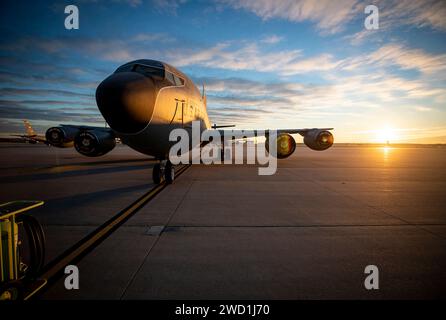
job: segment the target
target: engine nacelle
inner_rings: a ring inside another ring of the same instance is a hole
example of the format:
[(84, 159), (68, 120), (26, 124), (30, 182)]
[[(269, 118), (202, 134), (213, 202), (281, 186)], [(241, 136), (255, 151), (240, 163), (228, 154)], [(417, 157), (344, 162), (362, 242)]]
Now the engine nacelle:
[[(277, 158), (279, 159), (283, 159), (289, 157), (295, 151), (296, 147), (296, 143), (294, 138), (289, 134), (285, 133), (282, 133), (278, 135), (276, 140), (277, 144)], [(267, 138), (265, 142), (265, 146), (268, 152), (269, 152), (269, 138)]]
[(304, 137), (304, 142), (306, 146), (313, 150), (320, 151), (326, 150), (332, 146), (334, 142), (334, 138), (331, 132), (324, 130), (310, 130)]
[(112, 150), (116, 146), (115, 135), (111, 132), (107, 131), (93, 130), (81, 130), (76, 136), (74, 140), (74, 145), (76, 150), (81, 154), (85, 156), (94, 157), (102, 156)]
[(45, 135), (47, 142), (53, 146), (61, 148), (68, 147), (72, 147), (73, 145), (75, 136), (79, 133), (79, 129), (72, 127), (67, 127), (52, 127), (47, 130)]

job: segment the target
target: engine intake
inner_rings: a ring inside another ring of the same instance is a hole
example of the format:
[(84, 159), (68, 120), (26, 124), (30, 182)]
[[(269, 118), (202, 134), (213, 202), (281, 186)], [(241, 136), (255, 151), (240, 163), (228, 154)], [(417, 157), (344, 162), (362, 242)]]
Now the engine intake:
[(45, 135), (47, 142), (53, 146), (62, 148), (65, 147), (71, 147), (73, 146), (73, 142), (76, 135), (79, 131), (80, 130), (76, 128), (66, 127), (51, 127), (46, 131)]
[(76, 136), (74, 140), (74, 145), (76, 150), (83, 155), (91, 157), (101, 156), (107, 153), (113, 149), (116, 145), (115, 137), (112, 132), (95, 130), (84, 130), (79, 132)]
[(330, 131), (322, 130), (310, 130), (304, 137), (304, 142), (306, 146), (313, 150), (320, 151), (326, 150), (332, 146), (334, 142), (334, 138)]
[[(296, 143), (294, 138), (289, 134), (285, 133), (282, 133), (277, 136), (276, 142), (277, 144), (277, 158), (279, 159), (283, 159), (288, 157), (292, 154), (293, 154), (296, 148)], [(269, 138), (267, 138), (265, 142), (265, 146), (268, 152), (269, 152)]]

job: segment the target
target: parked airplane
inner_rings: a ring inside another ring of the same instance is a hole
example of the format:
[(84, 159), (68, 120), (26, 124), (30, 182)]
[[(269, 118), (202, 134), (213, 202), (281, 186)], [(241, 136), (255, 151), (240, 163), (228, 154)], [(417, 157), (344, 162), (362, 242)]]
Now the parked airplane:
[(23, 135), (13, 135), (11, 136), (19, 137), (25, 141), (25, 142), (33, 144), (42, 143), (49, 145), (47, 141), (45, 136), (43, 135), (36, 134), (29, 121), (27, 120), (23, 120), (25, 128), (25, 134)]
[[(83, 155), (92, 157), (104, 155), (113, 149), (116, 144), (116, 137), (136, 151), (152, 156), (161, 161), (153, 168), (153, 181), (158, 184), (163, 178), (170, 184), (174, 179), (174, 167), (168, 159), (169, 150), (175, 142), (169, 141), (169, 133), (176, 128), (183, 128), (190, 131), (192, 121), (200, 121), (200, 131), (218, 129), (224, 134), (223, 126), (211, 126), (207, 113), (205, 93), (201, 94), (191, 79), (177, 69), (166, 63), (153, 60), (142, 59), (129, 62), (121, 66), (112, 74), (100, 83), (96, 91), (96, 99), (98, 107), (110, 128), (65, 125), (49, 128), (46, 133), (46, 138), (48, 142), (57, 147), (62, 146), (67, 143), (73, 143), (77, 151)], [(333, 144), (333, 136), (329, 131), (333, 128), (314, 128), (312, 129), (285, 129), (277, 130), (277, 142), (287, 141), (286, 148), (278, 148), (278, 158), (286, 158), (294, 152), (296, 144), (291, 134), (301, 134), (304, 138), (304, 143), (313, 150), (326, 150)]]

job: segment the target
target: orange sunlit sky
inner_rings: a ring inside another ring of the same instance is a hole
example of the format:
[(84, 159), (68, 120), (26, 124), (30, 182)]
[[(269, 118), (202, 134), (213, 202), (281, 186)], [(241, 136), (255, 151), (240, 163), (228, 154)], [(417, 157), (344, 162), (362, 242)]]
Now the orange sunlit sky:
[[(94, 99), (96, 85), (120, 65), (131, 60), (142, 58), (161, 60), (174, 65), (191, 77), (199, 87), (205, 83), (211, 122), (219, 124), (236, 124), (240, 128), (282, 128), (335, 127), (336, 142), (379, 142), (446, 143), (446, 2), (430, 0), (402, 0), (372, 1), (379, 8), (379, 30), (367, 30), (364, 26), (366, 1), (356, 0), (242, 0), (212, 0), (208, 1), (174, 0), (54, 1), (3, 1), (1, 5), (0, 74), (0, 129), (1, 133), (24, 132), (21, 119), (29, 119), (37, 131), (42, 132), (50, 126), (62, 123), (104, 125)], [(69, 4), (78, 5), (81, 24), (79, 30), (65, 30), (64, 25), (64, 7)]]

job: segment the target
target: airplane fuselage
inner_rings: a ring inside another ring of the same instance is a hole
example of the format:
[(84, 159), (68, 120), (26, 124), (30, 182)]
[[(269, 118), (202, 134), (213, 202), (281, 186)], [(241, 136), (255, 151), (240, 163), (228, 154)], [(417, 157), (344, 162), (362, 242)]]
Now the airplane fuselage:
[[(117, 136), (127, 145), (139, 152), (162, 159), (166, 159), (170, 148), (175, 142), (169, 141), (169, 133), (176, 128), (192, 129), (192, 121), (200, 121), (202, 131), (211, 128), (206, 107), (206, 99), (199, 91), (191, 79), (175, 68), (165, 63), (151, 60), (137, 60), (126, 64), (118, 68), (115, 73), (104, 80), (98, 87), (96, 97), (99, 109), (106, 120)], [(125, 109), (125, 114), (120, 112)]]

